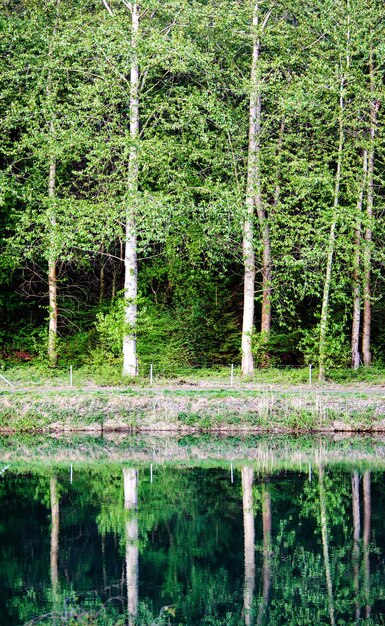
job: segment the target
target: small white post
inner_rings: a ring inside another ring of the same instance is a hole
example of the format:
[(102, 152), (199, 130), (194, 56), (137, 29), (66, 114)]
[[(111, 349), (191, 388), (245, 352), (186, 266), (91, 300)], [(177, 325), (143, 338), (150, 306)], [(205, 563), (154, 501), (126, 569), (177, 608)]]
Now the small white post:
[(74, 386), (73, 385), (73, 378), (72, 369), (72, 365), (70, 365), (70, 387)]
[(153, 365), (151, 362), (150, 367), (150, 384), (152, 387), (153, 381)]
[(233, 386), (234, 380), (234, 364), (231, 364), (230, 382), (230, 385)]
[(70, 470), (70, 484), (72, 484), (73, 480), (73, 466), (71, 463)]
[(312, 467), (310, 462), (309, 464), (309, 482), (313, 481), (312, 480)]
[(231, 483), (235, 482), (234, 481), (233, 467), (233, 463), (231, 463), (231, 467), (230, 471), (231, 477)]
[(153, 464), (150, 464), (150, 482), (152, 485), (153, 481)]
[(309, 364), (309, 385), (311, 388), (312, 384), (312, 364)]

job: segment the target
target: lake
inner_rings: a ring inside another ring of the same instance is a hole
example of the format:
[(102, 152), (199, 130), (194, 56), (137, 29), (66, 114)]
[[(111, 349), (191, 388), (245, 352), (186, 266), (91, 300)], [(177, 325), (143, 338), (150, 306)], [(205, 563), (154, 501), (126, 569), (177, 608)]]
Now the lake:
[(243, 438), (112, 436), (105, 438), (2, 437), (0, 443), (0, 610), (2, 626), (25, 624), (83, 624), (144, 626), (157, 624), (221, 626), (272, 624), (382, 624), (385, 620), (385, 441), (374, 438)]

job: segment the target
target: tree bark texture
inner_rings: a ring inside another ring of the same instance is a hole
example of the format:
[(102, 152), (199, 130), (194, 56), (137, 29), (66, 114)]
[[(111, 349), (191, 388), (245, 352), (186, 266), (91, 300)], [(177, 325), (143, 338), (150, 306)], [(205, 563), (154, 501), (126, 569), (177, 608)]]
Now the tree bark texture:
[[(55, 243), (51, 241), (51, 249), (48, 261), (48, 277), (49, 299), (49, 325), (48, 348), (48, 359), (51, 367), (56, 367), (58, 356), (57, 353), (57, 330), (58, 316), (57, 293), (57, 262), (52, 249)], [(56, 190), (56, 161), (53, 157), (50, 164), (48, 191), (49, 200), (53, 203), (55, 198)], [(54, 210), (50, 205), (50, 214), (49, 218), (51, 231), (50, 236), (52, 239), (55, 235), (56, 225), (56, 218)], [(53, 122), (51, 124), (51, 132), (54, 133)]]
[(368, 159), (368, 175), (366, 215), (367, 221), (365, 232), (364, 267), (364, 273), (363, 296), (364, 303), (363, 310), (363, 328), (362, 345), (363, 361), (365, 366), (371, 365), (372, 358), (371, 355), (371, 257), (372, 235), (372, 228), (374, 197), (374, 141), (376, 132), (378, 103), (375, 99), (375, 89), (373, 53), (371, 49), (369, 66), (370, 88), (371, 97), (370, 130), (370, 145)]
[(138, 148), (137, 144), (139, 137), (139, 72), (137, 54), (137, 49), (139, 33), (139, 7), (134, 1), (131, 5), (132, 23), (132, 55), (130, 78), (130, 132), (131, 146), (129, 158), (128, 188), (129, 194), (129, 206), (127, 207), (125, 237), (125, 246), (124, 265), (125, 269), (124, 292), (125, 299), (123, 349), (123, 375), (134, 376), (138, 375), (136, 339), (137, 307), (137, 244), (136, 221), (136, 205), (138, 189)]
[(271, 250), (269, 226), (266, 213), (263, 204), (261, 187), (260, 144), (261, 122), (261, 79), (259, 63), (260, 55), (260, 33), (266, 25), (270, 12), (266, 16), (260, 28), (259, 15), (259, 2), (256, 2), (253, 9), (252, 30), (253, 37), (251, 70), (250, 77), (249, 130), (246, 199), (246, 213), (243, 225), (244, 296), (244, 301), (242, 335), (242, 375), (252, 375), (254, 371), (254, 364), (252, 352), (252, 340), (254, 320), (255, 277), (254, 221), (255, 217), (254, 212), (256, 208), (262, 239), (262, 297), (261, 332), (269, 334), (271, 326)]
[[(57, 349), (57, 327), (58, 317), (57, 294), (57, 262), (55, 249), (56, 217), (54, 205), (54, 201), (56, 196), (56, 159), (51, 150), (49, 157), (49, 169), (48, 184), (50, 241), (49, 246), (48, 271), (49, 311), (49, 328), (47, 354), (49, 363), (51, 367), (56, 367), (58, 358)], [(51, 106), (53, 106), (52, 100), (53, 96), (51, 68), (48, 73), (46, 92), (47, 99), (47, 103), (51, 102)], [(49, 127), (49, 131), (51, 144), (55, 141), (55, 126), (52, 111)], [(57, 21), (53, 29), (52, 38), (50, 42), (48, 54), (50, 60), (53, 55), (52, 46), (54, 37), (57, 30)], [(57, 12), (59, 5), (59, 0), (57, 1)]]
[(355, 248), (353, 262), (353, 307), (352, 330), (351, 346), (352, 368), (356, 370), (359, 368), (360, 362), (359, 342), (360, 336), (361, 306), (361, 290), (360, 286), (361, 282), (360, 270), (361, 258), (361, 230), (363, 203), (363, 199), (367, 181), (367, 169), (368, 157), (367, 150), (363, 150), (362, 178), (357, 201), (357, 208), (355, 234)]
[(254, 371), (254, 364), (252, 350), (252, 339), (254, 319), (255, 275), (254, 226), (254, 206), (256, 194), (260, 193), (260, 183), (258, 153), (258, 134), (260, 123), (261, 100), (259, 90), (258, 70), (259, 52), (259, 40), (257, 32), (258, 24), (258, 2), (254, 8), (252, 25), (253, 31), (253, 41), (251, 71), (251, 86), (249, 108), (249, 133), (246, 198), (246, 213), (243, 225), (243, 252), (244, 274), (243, 320), (242, 333), (242, 375), (252, 375)]

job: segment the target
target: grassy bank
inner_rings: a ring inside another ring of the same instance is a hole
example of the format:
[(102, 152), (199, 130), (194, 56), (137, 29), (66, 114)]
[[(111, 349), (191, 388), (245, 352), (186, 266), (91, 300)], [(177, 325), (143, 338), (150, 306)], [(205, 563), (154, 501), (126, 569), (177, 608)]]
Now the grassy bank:
[(101, 389), (93, 388), (78, 389), (4, 390), (0, 393), (0, 432), (48, 432), (87, 431), (94, 432), (121, 431), (228, 432), (369, 432), (374, 431), (385, 432), (385, 392), (380, 389), (327, 389), (300, 388), (259, 390), (254, 388), (186, 387), (169, 387), (142, 388), (138, 387)]
[[(154, 363), (152, 386), (205, 386), (216, 387), (231, 386), (238, 388), (276, 386), (280, 387), (309, 386), (309, 367), (273, 367), (256, 369), (253, 377), (241, 377), (239, 367), (234, 367), (232, 380), (230, 366), (205, 369), (174, 367), (163, 373)], [(3, 361), (0, 373), (17, 389), (36, 389), (69, 387), (71, 379), (69, 366), (51, 369), (46, 366), (29, 363), (14, 365)], [(130, 379), (121, 376), (121, 368), (117, 365), (106, 364), (102, 366), (84, 366), (72, 368), (72, 384), (74, 388), (125, 387), (132, 385), (139, 388), (150, 387), (150, 372), (148, 366), (141, 368), (141, 374), (138, 378)], [(385, 369), (377, 367), (366, 368), (362, 367), (355, 371), (351, 369), (331, 369), (327, 371), (326, 381), (321, 387), (326, 388), (331, 385), (341, 385), (358, 386), (363, 385), (379, 387), (385, 386)], [(311, 373), (312, 384), (317, 386), (318, 369), (313, 367)], [(12, 388), (5, 381), (0, 379), (0, 390)]]

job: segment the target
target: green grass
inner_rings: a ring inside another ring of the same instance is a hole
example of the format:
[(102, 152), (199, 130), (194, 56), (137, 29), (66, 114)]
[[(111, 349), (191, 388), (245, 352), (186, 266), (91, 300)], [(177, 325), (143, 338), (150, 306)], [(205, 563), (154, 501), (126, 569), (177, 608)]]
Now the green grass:
[[(1, 372), (17, 389), (50, 387), (55, 388), (70, 386), (70, 373), (68, 367), (64, 368), (51, 369), (45, 366), (28, 363), (19, 366), (5, 367)], [(151, 386), (148, 375), (135, 378), (123, 377), (117, 365), (106, 364), (98, 367), (84, 366), (73, 369), (73, 387), (78, 388), (105, 387), (126, 388), (131, 387), (147, 389)], [(224, 394), (230, 387), (230, 367), (219, 367), (210, 369), (176, 368), (172, 375), (164, 376), (154, 367), (154, 373), (153, 386), (179, 385), (183, 387), (187, 384), (199, 386), (203, 383), (212, 387), (225, 386)], [(309, 385), (309, 371), (308, 367), (294, 368), (279, 368), (274, 367), (256, 369), (253, 377), (241, 377), (239, 368), (234, 369), (234, 394), (237, 386), (249, 383), (261, 385), (278, 385), (284, 388), (295, 385)], [(377, 367), (362, 368), (356, 371), (349, 369), (335, 369), (327, 372), (327, 382), (342, 385), (346, 384), (363, 383), (370, 385), (380, 385), (385, 384), (385, 369)], [(0, 393), (10, 389), (6, 382), (0, 379)], [(313, 368), (312, 376), (313, 384), (317, 384), (318, 369)]]

